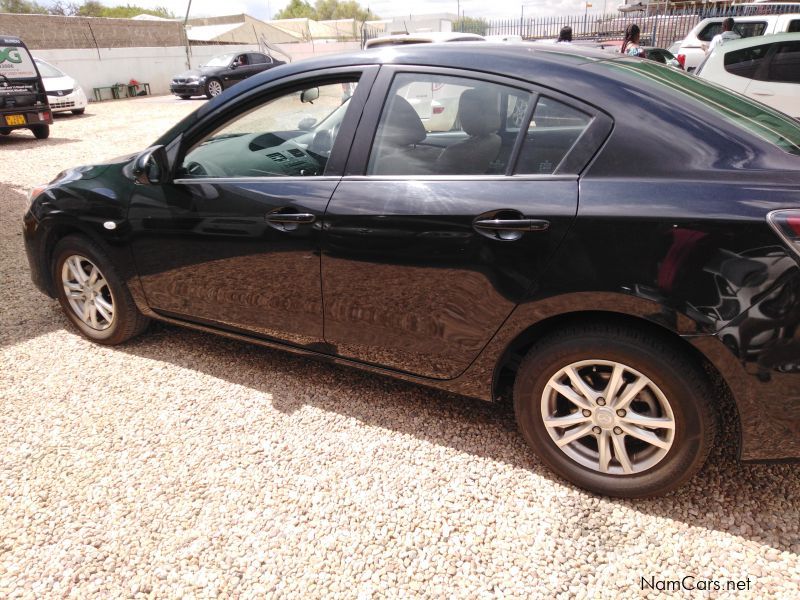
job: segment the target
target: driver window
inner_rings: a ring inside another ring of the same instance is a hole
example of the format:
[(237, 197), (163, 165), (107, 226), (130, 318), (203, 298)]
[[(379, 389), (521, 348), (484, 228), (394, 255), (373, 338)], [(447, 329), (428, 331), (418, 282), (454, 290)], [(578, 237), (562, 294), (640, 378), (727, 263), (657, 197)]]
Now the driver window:
[(185, 156), (177, 174), (177, 178), (206, 178), (304, 176), (322, 176), (349, 103), (349, 96), (342, 93), (344, 84), (355, 88), (355, 81), (341, 81), (335, 83), (298, 90), (273, 99), (245, 113), (238, 115), (192, 146)]

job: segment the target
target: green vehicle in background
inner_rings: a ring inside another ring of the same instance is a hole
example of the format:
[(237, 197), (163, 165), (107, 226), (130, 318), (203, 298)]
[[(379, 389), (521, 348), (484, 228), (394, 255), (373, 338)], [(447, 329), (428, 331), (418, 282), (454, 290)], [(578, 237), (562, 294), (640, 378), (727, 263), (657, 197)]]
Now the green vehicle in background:
[(50, 125), (53, 121), (44, 86), (40, 74), (32, 57), (26, 46), (18, 37), (0, 35), (0, 135), (9, 135), (13, 129), (27, 128), (31, 130), (37, 139), (45, 139), (49, 137)]

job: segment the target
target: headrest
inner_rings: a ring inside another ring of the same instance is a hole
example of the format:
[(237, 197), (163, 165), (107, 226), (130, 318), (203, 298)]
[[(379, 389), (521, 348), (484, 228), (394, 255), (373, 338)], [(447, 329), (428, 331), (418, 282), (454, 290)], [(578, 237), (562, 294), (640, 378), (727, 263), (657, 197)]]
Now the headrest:
[(498, 106), (497, 95), (490, 90), (473, 88), (463, 92), (459, 101), (459, 116), (462, 130), (471, 136), (480, 136), (495, 132), (499, 129), (501, 122)]
[(403, 97), (395, 95), (388, 107), (388, 112), (381, 128), (381, 142), (396, 146), (406, 146), (418, 143), (425, 139), (427, 134), (421, 119), (410, 103)]

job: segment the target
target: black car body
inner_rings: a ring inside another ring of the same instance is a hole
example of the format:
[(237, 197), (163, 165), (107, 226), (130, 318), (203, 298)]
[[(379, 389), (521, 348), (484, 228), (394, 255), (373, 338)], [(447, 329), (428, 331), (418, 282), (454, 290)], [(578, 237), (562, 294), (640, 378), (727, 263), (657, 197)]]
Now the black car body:
[[(700, 467), (708, 451), (722, 394), (733, 396), (741, 434), (739, 451), (743, 461), (797, 459), (800, 446), (800, 125), (778, 113), (657, 63), (590, 50), (538, 45), (453, 44), (410, 47), (304, 61), (267, 72), (200, 107), (140, 155), (65, 171), (47, 187), (36, 190), (23, 224), (33, 280), (43, 292), (60, 299), (72, 321), (90, 338), (116, 344), (143, 329), (144, 316), (364, 368), (484, 400), (513, 396), (522, 431), (545, 462), (578, 484), (603, 493), (636, 496), (672, 490)], [(281, 99), (301, 104), (350, 81), (358, 86), (326, 119), (308, 126), (252, 133), (248, 128), (225, 130)], [(462, 89), (458, 131), (427, 133), (412, 107), (414, 85), (444, 85)], [(108, 320), (106, 334), (87, 325), (86, 297), (98, 292), (78, 285), (96, 265), (119, 278), (115, 303), (126, 322)], [(69, 273), (67, 259), (85, 265), (77, 276)], [(72, 310), (65, 293), (81, 296)]]
[(213, 57), (207, 64), (201, 66), (197, 69), (189, 70), (173, 77), (170, 83), (170, 92), (183, 98), (188, 98), (192, 96), (204, 95), (210, 98), (219, 94), (224, 90), (241, 81), (271, 68), (284, 64), (284, 62), (276, 59), (267, 54), (256, 52), (238, 52), (225, 54)]
[(7, 135), (14, 129), (26, 128), (31, 130), (38, 139), (49, 137), (49, 126), (53, 121), (44, 86), (38, 69), (26, 46), (19, 38), (0, 34), (0, 134)]

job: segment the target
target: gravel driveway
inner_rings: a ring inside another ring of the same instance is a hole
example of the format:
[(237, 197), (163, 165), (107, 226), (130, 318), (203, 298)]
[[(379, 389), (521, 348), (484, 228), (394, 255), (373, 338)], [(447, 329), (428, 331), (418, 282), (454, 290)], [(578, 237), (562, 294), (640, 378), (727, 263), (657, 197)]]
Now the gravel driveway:
[(750, 579), (748, 592), (714, 592), (713, 596), (800, 598), (800, 477), (795, 465), (740, 466), (723, 440), (704, 470), (681, 491), (657, 500), (623, 501), (595, 497), (558, 480), (533, 457), (516, 431), (511, 410), (203, 334), (160, 325), (127, 345), (111, 349), (89, 343), (68, 327), (55, 302), (41, 295), (30, 282), (19, 223), (28, 186), (48, 181), (63, 168), (141, 149), (200, 102), (155, 97), (91, 105), (84, 117), (58, 118), (48, 142), (37, 142), (25, 131), (0, 138), (0, 441), (0, 597), (145, 597), (275, 596), (412, 597), (667, 597), (647, 586), (687, 576), (726, 582)]

